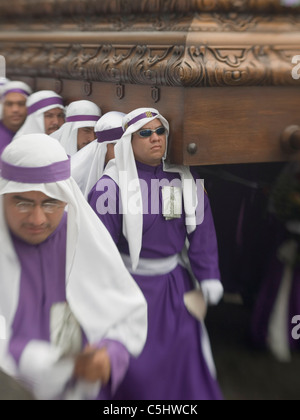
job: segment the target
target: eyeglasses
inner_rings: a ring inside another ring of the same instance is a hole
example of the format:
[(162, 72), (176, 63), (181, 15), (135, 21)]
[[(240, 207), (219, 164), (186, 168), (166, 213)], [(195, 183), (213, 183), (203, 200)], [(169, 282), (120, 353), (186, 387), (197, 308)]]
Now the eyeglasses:
[[(64, 207), (65, 207), (66, 204), (61, 202), (55, 203), (50, 202), (48, 203), (42, 203), (40, 206), (45, 214), (52, 214), (56, 212), (60, 209)], [(23, 214), (33, 212), (34, 208), (38, 205), (32, 202), (24, 202), (20, 201), (15, 204), (15, 206), (18, 212)]]
[(152, 136), (152, 134), (156, 133), (159, 136), (161, 136), (165, 134), (166, 132), (166, 128), (164, 127), (160, 127), (154, 130), (148, 129), (146, 129), (142, 130), (137, 133), (141, 138), (148, 138)]

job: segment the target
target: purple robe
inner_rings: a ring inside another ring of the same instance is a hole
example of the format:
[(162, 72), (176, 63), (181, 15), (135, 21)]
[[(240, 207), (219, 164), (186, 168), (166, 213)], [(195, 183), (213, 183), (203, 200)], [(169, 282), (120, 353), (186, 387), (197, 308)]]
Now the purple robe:
[(4, 125), (2, 121), (0, 121), (0, 155), (1, 155), (4, 149), (12, 140), (15, 135), (15, 133), (10, 130), (6, 127)]
[[(184, 293), (192, 289), (188, 271), (179, 264), (173, 271), (165, 275), (149, 276), (132, 275), (144, 294), (148, 305), (148, 337), (143, 351), (137, 359), (131, 358), (129, 369), (114, 398), (118, 400), (218, 400), (223, 398), (216, 379), (212, 376), (204, 358), (201, 345), (202, 327), (189, 313), (184, 305), (183, 298)], [(184, 216), (167, 222), (162, 215), (162, 201), (161, 190), (159, 194), (159, 214), (151, 214), (151, 179), (166, 179), (170, 181), (176, 178), (180, 179), (180, 175), (163, 172), (163, 166), (151, 167), (137, 162), (138, 176), (148, 183), (148, 214), (143, 215), (143, 233), (141, 257), (147, 259), (165, 258), (180, 253), (185, 243), (187, 235)], [(218, 253), (215, 229), (208, 199), (205, 195), (205, 221), (189, 236), (190, 244), (189, 256), (194, 273), (198, 280), (219, 279)], [(107, 181), (107, 177), (103, 177), (89, 194), (89, 203), (109, 230), (121, 253), (129, 254), (127, 242), (122, 233), (122, 214), (99, 215), (97, 211), (97, 201), (103, 193), (101, 183)], [(119, 191), (115, 183), (109, 193), (105, 192), (111, 199), (116, 201), (116, 208), (119, 209)], [(142, 194), (145, 202), (145, 190)]]
[[(294, 237), (285, 229), (284, 225), (273, 218), (268, 235), (269, 239), (269, 251), (266, 257), (266, 261), (260, 290), (258, 294), (255, 306), (254, 305), (251, 321), (251, 337), (254, 345), (260, 348), (267, 348), (267, 342), (270, 319), (279, 291), (284, 273), (285, 265), (278, 256), (278, 251), (284, 242), (292, 238), (296, 240), (296, 234)], [(298, 261), (294, 268), (292, 282), (287, 310), (288, 312), (288, 323), (287, 327), (288, 337), (286, 337), (291, 350), (299, 350), (300, 346), (299, 341), (293, 339), (292, 332), (294, 326), (292, 322), (293, 317), (300, 314), (300, 265)], [(298, 244), (300, 244), (300, 238), (297, 237)]]
[(224, 288), (227, 293), (238, 294), (242, 296), (245, 305), (252, 310), (256, 300), (262, 280), (262, 274), (265, 267), (267, 250), (269, 246), (268, 233), (270, 221), (267, 211), (269, 200), (269, 190), (283, 167), (284, 163), (262, 163), (264, 164), (217, 165), (213, 167), (199, 167), (198, 170), (201, 177), (205, 178), (207, 191), (208, 190), (214, 218), (219, 246), (220, 269)]
[[(19, 300), (12, 327), (12, 335), (10, 340), (9, 349), (17, 364), (27, 344), (32, 340), (37, 340), (50, 342), (50, 313), (52, 305), (66, 301), (65, 267), (66, 259), (67, 214), (65, 214), (59, 226), (46, 241), (38, 245), (31, 245), (23, 241), (12, 234), (13, 243), (21, 265), (21, 272)], [(114, 392), (123, 377), (128, 365), (128, 352), (122, 344), (116, 341), (104, 339), (97, 343), (91, 343), (100, 347), (106, 346), (111, 359), (112, 371), (112, 377), (108, 388)], [(87, 341), (83, 331), (83, 338), (82, 349), (86, 345)], [(102, 399), (102, 393), (106, 391), (104, 387), (97, 398)]]

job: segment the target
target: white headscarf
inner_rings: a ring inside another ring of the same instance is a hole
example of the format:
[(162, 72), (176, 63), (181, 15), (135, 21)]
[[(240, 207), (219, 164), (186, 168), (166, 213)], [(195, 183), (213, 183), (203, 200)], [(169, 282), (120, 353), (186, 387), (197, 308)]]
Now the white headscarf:
[(24, 95), (26, 99), (32, 93), (32, 89), (26, 83), (19, 81), (10, 81), (9, 79), (5, 78), (0, 78), (0, 96), (1, 100), (0, 109), (0, 120), (2, 117), (2, 104), (4, 100), (6, 95), (10, 93), (19, 93), (23, 95)]
[(18, 131), (14, 137), (14, 139), (22, 135), (40, 133), (45, 133), (44, 113), (53, 109), (58, 108), (65, 110), (63, 103), (63, 98), (59, 95), (53, 91), (49, 90), (44, 90), (33, 93), (27, 100), (27, 105), (28, 115), (22, 127)]
[(58, 130), (50, 135), (60, 141), (66, 152), (69, 156), (73, 156), (78, 151), (77, 146), (77, 137), (79, 128), (88, 127), (95, 127), (96, 123), (100, 118), (102, 113), (100, 108), (94, 103), (90, 101), (84, 100), (79, 101), (75, 101), (68, 105), (66, 113), (66, 121)]
[[(85, 332), (90, 344), (97, 343), (104, 337), (122, 342), (132, 355), (139, 355), (144, 345), (147, 333), (147, 314), (146, 303), (142, 293), (128, 272), (110, 235), (97, 216), (84, 198), (76, 183), (70, 175), (70, 162), (63, 148), (55, 139), (43, 134), (34, 134), (20, 137), (5, 148), (1, 160), (0, 197), (0, 235), (2, 245), (0, 251), (0, 316), (4, 316), (9, 327), (11, 327), (17, 309), (20, 277), (20, 265), (4, 218), (3, 203), (3, 195), (8, 193), (32, 191), (40, 191), (46, 195), (68, 203), (66, 266), (66, 290), (67, 300), (73, 313)], [(8, 340), (0, 340), (0, 365), (8, 368), (6, 346), (9, 341), (9, 333)], [(34, 366), (35, 358), (31, 356), (30, 363)], [(46, 352), (51, 353), (50, 345)]]
[(102, 176), (105, 166), (105, 159), (107, 151), (107, 145), (111, 143), (115, 144), (122, 137), (123, 133), (122, 121), (125, 114), (121, 112), (112, 111), (105, 114), (100, 118), (95, 126), (95, 132), (97, 136), (97, 140), (96, 140), (85, 147), (73, 156), (71, 158), (71, 168), (72, 176), (75, 180), (86, 198), (87, 199), (89, 193), (96, 183)]
[[(8, 78), (4, 77), (0, 77), (0, 89), (4, 90), (3, 89), (3, 88), (10, 80)], [(2, 93), (0, 90), (0, 95), (2, 95)]]
[[(153, 120), (159, 119), (167, 131), (167, 141), (169, 133), (169, 123), (156, 109), (150, 108), (140, 108), (126, 115), (123, 120), (124, 135), (121, 140), (115, 147), (115, 159), (108, 164), (104, 174), (108, 175), (119, 185), (120, 189), (124, 213), (123, 220), (123, 233), (128, 242), (133, 271), (137, 268), (141, 250), (143, 226), (143, 214), (142, 197), (140, 188), (130, 191), (129, 184), (133, 185), (133, 182), (138, 179), (138, 174), (132, 144), (132, 135)], [(182, 180), (184, 204), (187, 230), (189, 233), (196, 229), (196, 219), (197, 197), (196, 184), (192, 175), (188, 167), (177, 165), (171, 165), (166, 162), (167, 152), (167, 147), (166, 152), (163, 158), (163, 168), (165, 172), (179, 173)], [(132, 196), (135, 203), (140, 202), (140, 207), (135, 215), (127, 208), (125, 203), (130, 204)], [(125, 172), (127, 176), (123, 176)]]
[(6, 81), (4, 79), (4, 85), (2, 85), (1, 91), (2, 97), (4, 97), (8, 94), (14, 92), (22, 94), (27, 98), (28, 97), (32, 94), (32, 89), (26, 83), (19, 81), (9, 81), (7, 78)]
[(2, 96), (4, 91), (5, 86), (8, 82), (10, 80), (4, 77), (0, 77), (0, 121), (2, 118), (3, 103), (2, 105), (3, 100)]
[(2, 98), (5, 88), (6, 85), (9, 81), (10, 80), (4, 77), (0, 77), (0, 100), (4, 99)]

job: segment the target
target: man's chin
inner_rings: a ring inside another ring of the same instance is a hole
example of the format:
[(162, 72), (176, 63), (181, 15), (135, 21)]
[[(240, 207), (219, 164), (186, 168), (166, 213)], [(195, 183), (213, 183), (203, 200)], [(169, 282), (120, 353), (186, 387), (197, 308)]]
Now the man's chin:
[(50, 233), (46, 232), (48, 233), (42, 232), (44, 233), (31, 234), (33, 233), (25, 233), (22, 235), (20, 235), (20, 238), (25, 242), (31, 245), (38, 245), (46, 241), (50, 235)]
[(9, 124), (11, 125), (9, 126), (11, 131), (15, 133), (20, 129), (23, 124), (23, 120), (20, 121)]
[(23, 241), (29, 244), (30, 245), (39, 245), (44, 242), (45, 242), (47, 238), (43, 237), (44, 238), (23, 238)]
[(48, 135), (50, 135), (58, 130), (60, 128), (56, 127), (58, 128), (49, 128), (46, 133)]

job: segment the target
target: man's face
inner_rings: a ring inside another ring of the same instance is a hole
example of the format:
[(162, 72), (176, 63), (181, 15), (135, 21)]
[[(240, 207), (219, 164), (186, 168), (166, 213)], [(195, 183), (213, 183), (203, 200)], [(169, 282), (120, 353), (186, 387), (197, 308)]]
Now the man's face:
[(151, 122), (147, 124), (141, 129), (138, 132), (133, 134), (132, 141), (132, 145), (136, 161), (146, 164), (150, 166), (158, 166), (161, 162), (166, 150), (166, 132), (161, 135), (157, 133), (153, 133), (148, 137), (141, 137), (139, 133), (143, 131), (148, 129), (152, 130), (156, 130), (164, 127), (159, 119), (156, 119)]
[(96, 139), (96, 135), (94, 131), (94, 127), (84, 127), (78, 129), (77, 140), (77, 150), (80, 150), (87, 145)]
[(66, 203), (59, 201), (47, 196), (41, 192), (33, 191), (28, 192), (5, 194), (4, 197), (4, 215), (9, 228), (17, 237), (32, 245), (37, 245), (45, 241), (58, 227), (62, 219), (65, 209)]
[(58, 130), (65, 122), (65, 115), (64, 111), (60, 108), (54, 108), (44, 113), (45, 133), (45, 134), (49, 135)]
[(115, 155), (114, 150), (115, 144), (113, 143), (108, 143), (107, 146), (107, 151), (105, 159), (105, 165), (111, 160), (115, 158)]
[(13, 92), (6, 95), (4, 100), (3, 107), (3, 114), (2, 121), (5, 126), (10, 130), (15, 133), (19, 130), (25, 121), (27, 116), (26, 97), (20, 93)]

